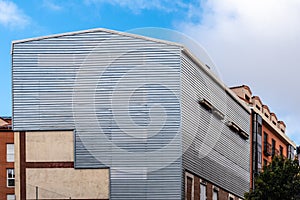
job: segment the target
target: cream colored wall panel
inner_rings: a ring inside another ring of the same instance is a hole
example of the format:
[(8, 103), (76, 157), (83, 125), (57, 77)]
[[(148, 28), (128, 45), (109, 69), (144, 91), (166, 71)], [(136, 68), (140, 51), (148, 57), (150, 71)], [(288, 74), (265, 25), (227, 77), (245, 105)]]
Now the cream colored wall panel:
[(45, 162), (70, 161), (74, 161), (74, 148), (73, 131), (44, 131), (40, 132), (26, 132), (26, 162)]
[(39, 199), (103, 199), (109, 199), (109, 169), (92, 169), (76, 170), (72, 168), (37, 168), (33, 169), (26, 169), (26, 199), (36, 199), (36, 185), (38, 188), (38, 195)]

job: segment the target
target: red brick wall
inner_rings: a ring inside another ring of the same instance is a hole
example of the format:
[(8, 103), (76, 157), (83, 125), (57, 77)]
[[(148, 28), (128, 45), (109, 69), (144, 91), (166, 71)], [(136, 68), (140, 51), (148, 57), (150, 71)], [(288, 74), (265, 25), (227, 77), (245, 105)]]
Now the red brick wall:
[(194, 176), (194, 199), (195, 199), (199, 200), (200, 198), (200, 179), (196, 176)]
[(225, 191), (221, 189), (220, 188), (218, 195), (219, 193), (219, 200), (228, 200), (228, 193)]
[(206, 192), (207, 196), (207, 200), (212, 200), (212, 184), (211, 183), (207, 183), (206, 189), (207, 188)]
[(6, 195), (9, 194), (14, 194), (14, 188), (9, 188), (7, 187), (6, 170), (8, 168), (14, 168), (14, 164), (13, 162), (7, 163), (6, 160), (6, 144), (13, 144), (14, 142), (13, 132), (10, 130), (5, 131), (1, 130), (0, 131), (0, 192), (0, 199), (6, 199)]
[[(192, 176), (194, 181), (193, 190), (194, 188), (194, 198), (195, 200), (199, 200), (200, 198), (200, 192), (201, 194), (200, 187), (200, 180), (202, 179), (195, 175), (193, 175), (189, 173), (190, 175), (188, 176)], [(207, 200), (212, 200), (213, 196), (213, 192), (214, 186), (213, 184), (207, 181), (203, 180), (201, 181), (205, 181), (206, 185), (206, 190)], [(228, 200), (229, 196), (229, 193), (221, 188), (218, 187), (218, 194), (219, 200)], [(234, 200), (238, 200), (239, 199), (238, 197), (234, 197)], [(187, 199), (187, 196), (185, 196), (185, 199)]]

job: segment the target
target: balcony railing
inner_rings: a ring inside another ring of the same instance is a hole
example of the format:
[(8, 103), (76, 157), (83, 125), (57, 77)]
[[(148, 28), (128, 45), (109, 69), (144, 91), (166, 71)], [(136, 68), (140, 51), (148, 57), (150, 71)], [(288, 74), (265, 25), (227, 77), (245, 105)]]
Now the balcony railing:
[(272, 145), (270, 143), (264, 142), (264, 155), (267, 156), (271, 156), (272, 154)]
[(281, 155), (280, 154), (280, 151), (277, 149), (273, 149), (272, 147), (272, 157), (277, 156)]

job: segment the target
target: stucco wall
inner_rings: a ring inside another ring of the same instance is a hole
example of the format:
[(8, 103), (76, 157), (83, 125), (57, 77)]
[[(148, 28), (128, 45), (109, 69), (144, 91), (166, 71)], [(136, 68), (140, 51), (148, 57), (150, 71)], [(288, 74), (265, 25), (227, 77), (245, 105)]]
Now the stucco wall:
[(44, 131), (40, 132), (26, 132), (26, 162), (43, 162), (64, 161), (74, 161), (74, 146), (73, 131)]
[(109, 169), (84, 169), (78, 170), (71, 168), (37, 168), (35, 169), (26, 169), (26, 184), (27, 182), (26, 197), (28, 199), (35, 199), (36, 195), (36, 186), (38, 186), (38, 193), (39, 199), (69, 199), (70, 197), (73, 199), (109, 199)]

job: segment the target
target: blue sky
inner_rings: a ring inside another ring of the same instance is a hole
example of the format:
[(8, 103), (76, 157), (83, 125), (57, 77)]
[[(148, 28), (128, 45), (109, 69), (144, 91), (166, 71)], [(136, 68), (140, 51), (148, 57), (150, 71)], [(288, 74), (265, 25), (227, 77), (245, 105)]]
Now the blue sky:
[[(1, 70), (0, 80), (1, 90), (1, 99), (0, 116), (11, 116), (11, 63), (10, 55), (11, 41), (21, 39), (59, 33), (88, 29), (100, 27), (123, 31), (135, 28), (144, 27), (161, 27), (173, 29), (176, 21), (185, 18), (186, 8), (178, 6), (170, 1), (164, 3), (164, 7), (147, 6), (143, 3), (139, 6), (134, 3), (122, 4), (117, 1), (77, 1), (70, 0), (62, 1), (38, 0), (29, 0), (21, 1), (1, 1), (2, 9), (11, 10), (8, 14), (7, 21), (0, 16), (0, 42), (1, 46), (0, 50)], [(5, 11), (0, 9), (0, 13)]]
[(0, 116), (11, 116), (11, 59), (10, 54), (11, 42), (15, 40), (52, 34), (95, 28), (105, 28), (123, 31), (144, 27), (158, 27), (174, 29), (190, 36), (201, 44), (208, 52), (217, 66), (223, 81), (229, 86), (245, 84), (250, 86), (254, 95), (260, 96), (264, 104), (268, 105), (272, 112), (276, 113), (279, 120), (283, 120), (287, 126), (287, 134), (299, 144), (300, 140), (300, 126), (298, 126), (300, 118), (300, 96), (298, 87), (300, 83), (299, 74), (299, 64), (300, 28), (299, 24), (300, 18), (300, 1), (296, 0), (182, 0), (175, 1), (169, 0), (75, 0), (66, 0), (62, 1), (52, 0), (0, 0), (0, 63), (1, 71), (0, 75), (1, 97)]

